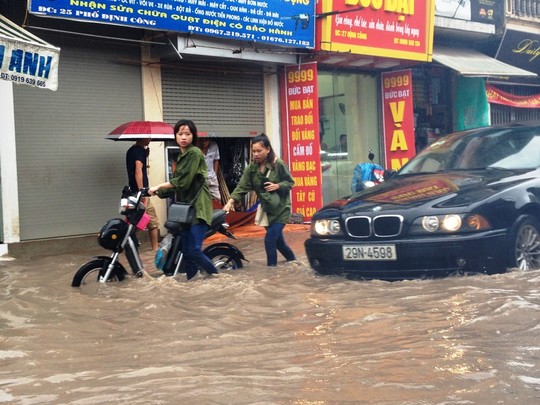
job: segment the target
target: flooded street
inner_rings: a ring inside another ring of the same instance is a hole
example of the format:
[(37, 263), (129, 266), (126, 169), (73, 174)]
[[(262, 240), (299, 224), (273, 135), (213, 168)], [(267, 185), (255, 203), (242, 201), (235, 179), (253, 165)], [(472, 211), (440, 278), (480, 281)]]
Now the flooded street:
[[(266, 269), (261, 239), (240, 240), (236, 243), (250, 261), (244, 269), (210, 278), (199, 276), (191, 281), (146, 276), (87, 291), (69, 286), (75, 270), (91, 257), (87, 254), (61, 255), (0, 262), (0, 404), (273, 404), (308, 405), (358, 403), (381, 404), (540, 404), (540, 272), (512, 272), (502, 275), (446, 278), (437, 280), (393, 282), (345, 280), (341, 278), (317, 276), (307, 265), (301, 236), (287, 236), (300, 260), (296, 263), (283, 264), (272, 270)], [(152, 260), (150, 252), (145, 252), (145, 263)]]

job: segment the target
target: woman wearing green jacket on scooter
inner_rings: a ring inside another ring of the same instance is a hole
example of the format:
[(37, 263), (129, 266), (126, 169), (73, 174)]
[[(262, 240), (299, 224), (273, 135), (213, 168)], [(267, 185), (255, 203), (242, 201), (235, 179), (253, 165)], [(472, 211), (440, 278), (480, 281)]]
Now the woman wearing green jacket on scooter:
[(218, 271), (208, 257), (202, 253), (202, 242), (211, 222), (213, 209), (210, 192), (206, 183), (207, 169), (204, 155), (200, 149), (196, 146), (198, 134), (195, 124), (190, 120), (181, 120), (176, 123), (174, 130), (176, 141), (180, 148), (180, 152), (173, 175), (170, 181), (149, 188), (149, 195), (158, 195), (161, 199), (175, 195), (177, 202), (192, 202), (195, 207), (195, 217), (191, 226), (182, 231), (182, 249), (188, 262), (186, 268), (187, 280), (192, 278), (198, 273), (198, 267), (202, 268), (209, 274), (217, 274)]

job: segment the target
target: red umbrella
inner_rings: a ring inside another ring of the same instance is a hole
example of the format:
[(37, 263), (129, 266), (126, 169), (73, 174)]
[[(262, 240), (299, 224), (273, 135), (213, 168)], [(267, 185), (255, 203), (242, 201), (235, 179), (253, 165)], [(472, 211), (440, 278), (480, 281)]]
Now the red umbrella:
[(175, 140), (173, 127), (165, 122), (155, 121), (131, 121), (121, 125), (109, 133), (105, 138), (117, 141), (119, 140), (134, 141), (138, 139), (145, 139), (149, 138), (153, 141)]

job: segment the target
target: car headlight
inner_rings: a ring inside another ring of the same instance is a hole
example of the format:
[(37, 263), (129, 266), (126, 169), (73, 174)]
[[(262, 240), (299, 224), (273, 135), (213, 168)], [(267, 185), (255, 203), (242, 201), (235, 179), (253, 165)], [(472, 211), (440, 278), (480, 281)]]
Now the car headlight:
[(322, 236), (337, 235), (342, 233), (341, 226), (339, 220), (335, 219), (321, 219), (312, 221), (311, 226), (311, 235)]
[(416, 219), (413, 223), (411, 229), (411, 234), (430, 233), (450, 233), (469, 232), (482, 231), (491, 229), (491, 226), (487, 220), (483, 216), (476, 214), (449, 214), (445, 215), (436, 215), (424, 216)]

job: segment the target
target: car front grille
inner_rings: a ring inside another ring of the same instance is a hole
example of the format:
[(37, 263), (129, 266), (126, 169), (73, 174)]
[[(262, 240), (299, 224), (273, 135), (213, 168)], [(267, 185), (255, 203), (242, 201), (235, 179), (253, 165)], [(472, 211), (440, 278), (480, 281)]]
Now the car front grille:
[(403, 217), (399, 215), (380, 215), (375, 217), (361, 216), (350, 217), (345, 220), (346, 231), (349, 235), (356, 238), (368, 238), (372, 236), (379, 237), (394, 237), (400, 235), (403, 223)]

